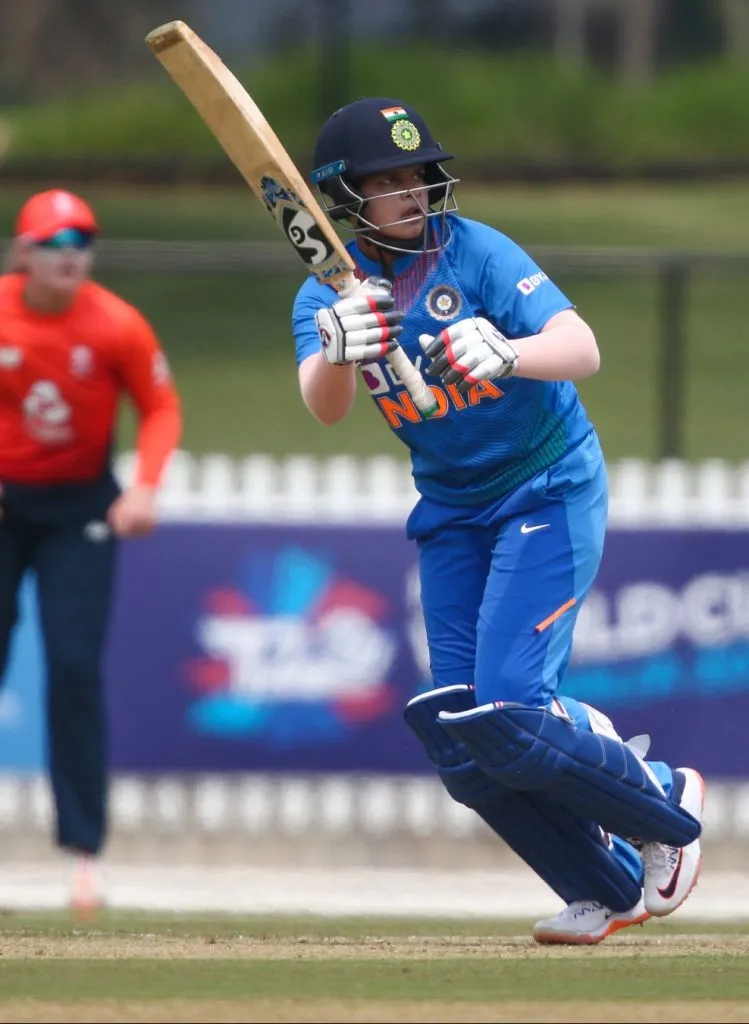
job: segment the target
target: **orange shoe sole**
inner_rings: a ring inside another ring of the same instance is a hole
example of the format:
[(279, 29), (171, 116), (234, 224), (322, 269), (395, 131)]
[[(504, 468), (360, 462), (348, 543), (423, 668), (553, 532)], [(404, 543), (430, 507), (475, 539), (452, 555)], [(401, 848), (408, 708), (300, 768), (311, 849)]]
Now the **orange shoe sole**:
[(550, 931), (535, 933), (533, 937), (540, 944), (592, 945), (598, 944), (616, 932), (635, 925), (643, 924), (651, 918), (651, 914), (646, 911), (638, 917), (628, 921), (612, 921), (601, 934)]

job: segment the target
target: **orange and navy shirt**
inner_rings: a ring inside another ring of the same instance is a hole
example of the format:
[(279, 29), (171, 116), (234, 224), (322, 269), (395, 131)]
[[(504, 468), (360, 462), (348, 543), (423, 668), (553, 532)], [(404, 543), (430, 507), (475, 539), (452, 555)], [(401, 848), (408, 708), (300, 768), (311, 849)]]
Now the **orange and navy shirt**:
[(71, 306), (60, 314), (42, 314), (26, 306), (23, 296), (26, 277), (22, 274), (0, 275), (0, 482), (39, 485), (87, 481), (99, 478), (109, 462), (119, 402), (124, 392), (131, 400), (139, 416), (137, 484), (158, 486), (167, 459), (178, 443), (182, 428), (180, 402), (163, 352), (154, 331), (138, 310), (99, 284), (89, 281), (82, 284)]

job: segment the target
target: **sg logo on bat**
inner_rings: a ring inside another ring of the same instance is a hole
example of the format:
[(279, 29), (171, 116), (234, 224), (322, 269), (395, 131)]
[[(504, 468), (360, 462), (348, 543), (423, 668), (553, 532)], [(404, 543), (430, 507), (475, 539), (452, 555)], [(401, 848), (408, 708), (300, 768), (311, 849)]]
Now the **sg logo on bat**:
[(311, 215), (304, 210), (283, 206), (281, 214), (281, 226), (289, 240), (295, 247), (304, 261), (313, 266), (323, 263), (333, 255), (332, 247), (328, 244)]
[(333, 249), (323, 235), (311, 214), (307, 211), (301, 197), (293, 190), (275, 178), (265, 175), (260, 179), (260, 188), (263, 200), (268, 210), (277, 221), (289, 240), (299, 253), (304, 262), (311, 266), (317, 266), (324, 263), (333, 256)]

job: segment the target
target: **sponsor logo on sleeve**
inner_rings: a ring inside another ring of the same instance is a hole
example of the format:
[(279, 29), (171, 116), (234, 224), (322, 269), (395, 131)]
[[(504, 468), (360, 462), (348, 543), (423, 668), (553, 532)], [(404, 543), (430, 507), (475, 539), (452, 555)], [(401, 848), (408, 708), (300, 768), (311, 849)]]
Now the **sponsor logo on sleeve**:
[(547, 274), (541, 271), (519, 281), (516, 287), (523, 295), (529, 295), (535, 291), (542, 283), (549, 280)]

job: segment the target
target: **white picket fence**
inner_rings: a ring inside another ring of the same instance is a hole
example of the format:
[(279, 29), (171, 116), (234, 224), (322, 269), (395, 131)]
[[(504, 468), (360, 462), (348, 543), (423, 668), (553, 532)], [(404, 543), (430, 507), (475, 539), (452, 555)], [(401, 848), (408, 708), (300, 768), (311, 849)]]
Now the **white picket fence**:
[[(237, 459), (221, 454), (195, 456), (181, 450), (173, 457), (159, 498), (164, 519), (337, 523), (401, 523), (417, 499), (408, 462), (387, 456), (359, 458), (348, 454), (324, 458), (300, 455), (277, 458), (260, 453)], [(677, 460), (652, 463), (637, 459), (625, 459), (609, 464), (611, 525), (625, 527), (677, 526), (736, 528), (749, 527), (749, 461), (736, 465), (717, 458), (691, 464)], [(134, 457), (130, 451), (117, 458), (117, 473), (125, 483), (131, 477)]]
[[(176, 857), (188, 837), (202, 836), (287, 840), (295, 857), (293, 844), (322, 837), (333, 843), (356, 837), (365, 841), (452, 839), (468, 843), (491, 835), (477, 815), (451, 799), (435, 775), (409, 776), (310, 773), (305, 775), (278, 773), (192, 773), (149, 776), (117, 773), (112, 780), (109, 801), (112, 827), (116, 835), (167, 840)], [(0, 862), (11, 852), (19, 834), (46, 837), (53, 826), (52, 799), (46, 776), (0, 774), (0, 827), (5, 838)], [(713, 778), (708, 780), (709, 799), (705, 803), (704, 835), (709, 842), (740, 842), (743, 846), (749, 839), (749, 781)]]

